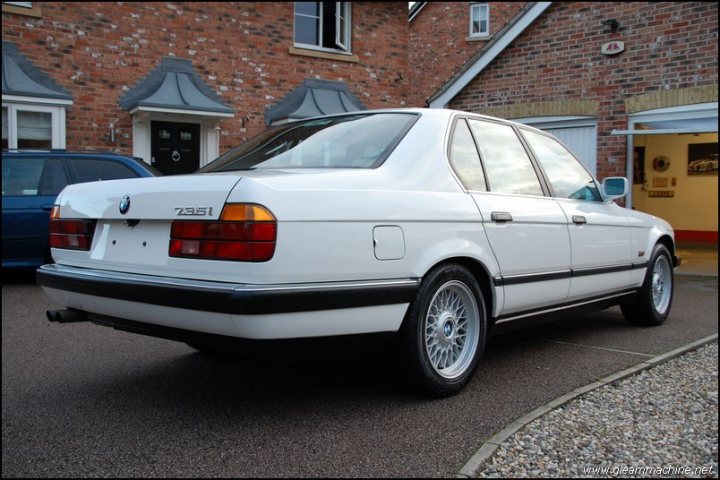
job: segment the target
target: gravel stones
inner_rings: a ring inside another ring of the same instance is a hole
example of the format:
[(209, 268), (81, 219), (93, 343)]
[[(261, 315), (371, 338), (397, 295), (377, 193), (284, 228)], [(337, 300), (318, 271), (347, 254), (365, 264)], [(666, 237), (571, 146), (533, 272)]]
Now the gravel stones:
[(712, 343), (618, 382), (594, 390), (540, 417), (517, 432), (499, 446), (492, 458), (481, 467), (477, 477), (631, 477), (718, 477), (718, 343)]

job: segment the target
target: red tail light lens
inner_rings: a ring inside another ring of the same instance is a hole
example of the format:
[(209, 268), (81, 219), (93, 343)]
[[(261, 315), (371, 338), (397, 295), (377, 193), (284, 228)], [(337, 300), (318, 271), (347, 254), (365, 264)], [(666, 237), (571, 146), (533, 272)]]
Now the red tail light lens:
[(260, 205), (248, 204), (227, 204), (218, 221), (174, 221), (171, 226), (171, 237), (169, 247), (169, 256), (174, 257), (237, 261), (261, 262), (270, 260), (274, 254), (276, 241), (277, 227), (275, 218), (270, 211)]
[(82, 250), (89, 251), (92, 244), (92, 241), (95, 228), (96, 220), (76, 219), (66, 219), (52, 218), (50, 221), (50, 228), (49, 243), (52, 248)]

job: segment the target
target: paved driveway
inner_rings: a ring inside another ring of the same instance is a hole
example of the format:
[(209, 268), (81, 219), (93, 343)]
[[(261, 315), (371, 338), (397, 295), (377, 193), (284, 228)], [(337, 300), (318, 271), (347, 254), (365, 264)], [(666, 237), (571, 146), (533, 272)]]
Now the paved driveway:
[(432, 401), (416, 398), (399, 387), (397, 376), (382, 351), (357, 357), (293, 362), (208, 358), (182, 344), (125, 333), (87, 323), (59, 325), (46, 322), (44, 311), (54, 307), (31, 280), (3, 281), (2, 296), (2, 476), (249, 476), (253, 477), (362, 476), (403, 477), (453, 476), (492, 434), (517, 417), (569, 391), (608, 374), (718, 331), (718, 279), (679, 276), (672, 316), (661, 328), (643, 328), (626, 325), (617, 308), (491, 339), (482, 365), (467, 388), (454, 398)]

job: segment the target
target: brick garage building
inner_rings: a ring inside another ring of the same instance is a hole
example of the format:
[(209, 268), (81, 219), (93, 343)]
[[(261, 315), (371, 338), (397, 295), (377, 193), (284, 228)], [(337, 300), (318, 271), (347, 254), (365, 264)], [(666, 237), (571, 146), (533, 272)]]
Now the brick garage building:
[[(678, 238), (717, 243), (717, 162), (718, 8), (715, 2), (534, 2), (525, 4), (509, 19), (506, 4), (493, 2), (466, 4), (455, 16), (455, 24), (432, 19), (443, 18), (444, 4), (429, 2), (418, 6), (410, 22), (413, 56), (425, 59), (426, 64), (411, 62), (413, 90), (422, 91), (421, 99), (432, 107), (446, 107), (515, 119), (553, 132), (568, 144), (598, 178), (616, 175), (637, 179), (628, 205), (668, 218), (678, 232)], [(473, 20), (487, 21), (491, 28), (481, 47), (458, 68), (447, 74), (446, 81), (436, 89), (437, 76), (445, 71), (426, 65), (434, 54), (425, 47), (453, 35), (457, 48), (437, 61), (447, 58), (445, 72), (459, 62), (454, 52), (472, 52), (471, 38)], [(714, 143), (715, 171), (693, 172), (689, 167), (698, 144), (710, 152)], [(637, 152), (645, 156), (635, 172), (632, 159)], [(669, 158), (669, 167), (658, 168), (659, 157)], [(604, 54), (601, 50), (607, 43), (611, 51)], [(672, 152), (672, 158), (662, 152)]]
[[(200, 137), (200, 165), (282, 118), (266, 118), (267, 109), (281, 103), (307, 80), (320, 80), (344, 95), (341, 105), (371, 108), (403, 106), (408, 94), (407, 49), (408, 42), (407, 4), (374, 2), (251, 2), (237, 3), (157, 2), (3, 2), (3, 41), (12, 44), (17, 52), (12, 65), (28, 64), (39, 72), (18, 74), (15, 85), (29, 75), (40, 92), (44, 77), (72, 99), (34, 96), (22, 91), (6, 91), (5, 76), (12, 73), (3, 69), (3, 146), (21, 147), (23, 122), (40, 122), (36, 127), (53, 130), (45, 144), (37, 140), (31, 143), (73, 150), (107, 150), (141, 156), (147, 161), (153, 153), (150, 125), (153, 121), (197, 126)], [(288, 113), (292, 108), (277, 108), (273, 110)], [(162, 129), (162, 135), (174, 133), (172, 129)], [(190, 139), (192, 131), (181, 132)]]

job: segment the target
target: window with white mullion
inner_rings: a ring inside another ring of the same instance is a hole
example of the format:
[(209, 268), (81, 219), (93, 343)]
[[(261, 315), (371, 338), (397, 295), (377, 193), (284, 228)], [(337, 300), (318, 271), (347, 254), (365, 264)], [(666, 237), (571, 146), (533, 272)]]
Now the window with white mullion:
[(350, 53), (350, 2), (295, 2), (294, 13), (294, 43), (296, 47), (324, 51)]
[(17, 104), (2, 104), (2, 133), (3, 148), (14, 149), (60, 149), (65, 148), (65, 112), (63, 107)]
[(489, 4), (472, 4), (470, 7), (470, 31), (469, 33), (470, 37), (482, 37), (489, 36)]

